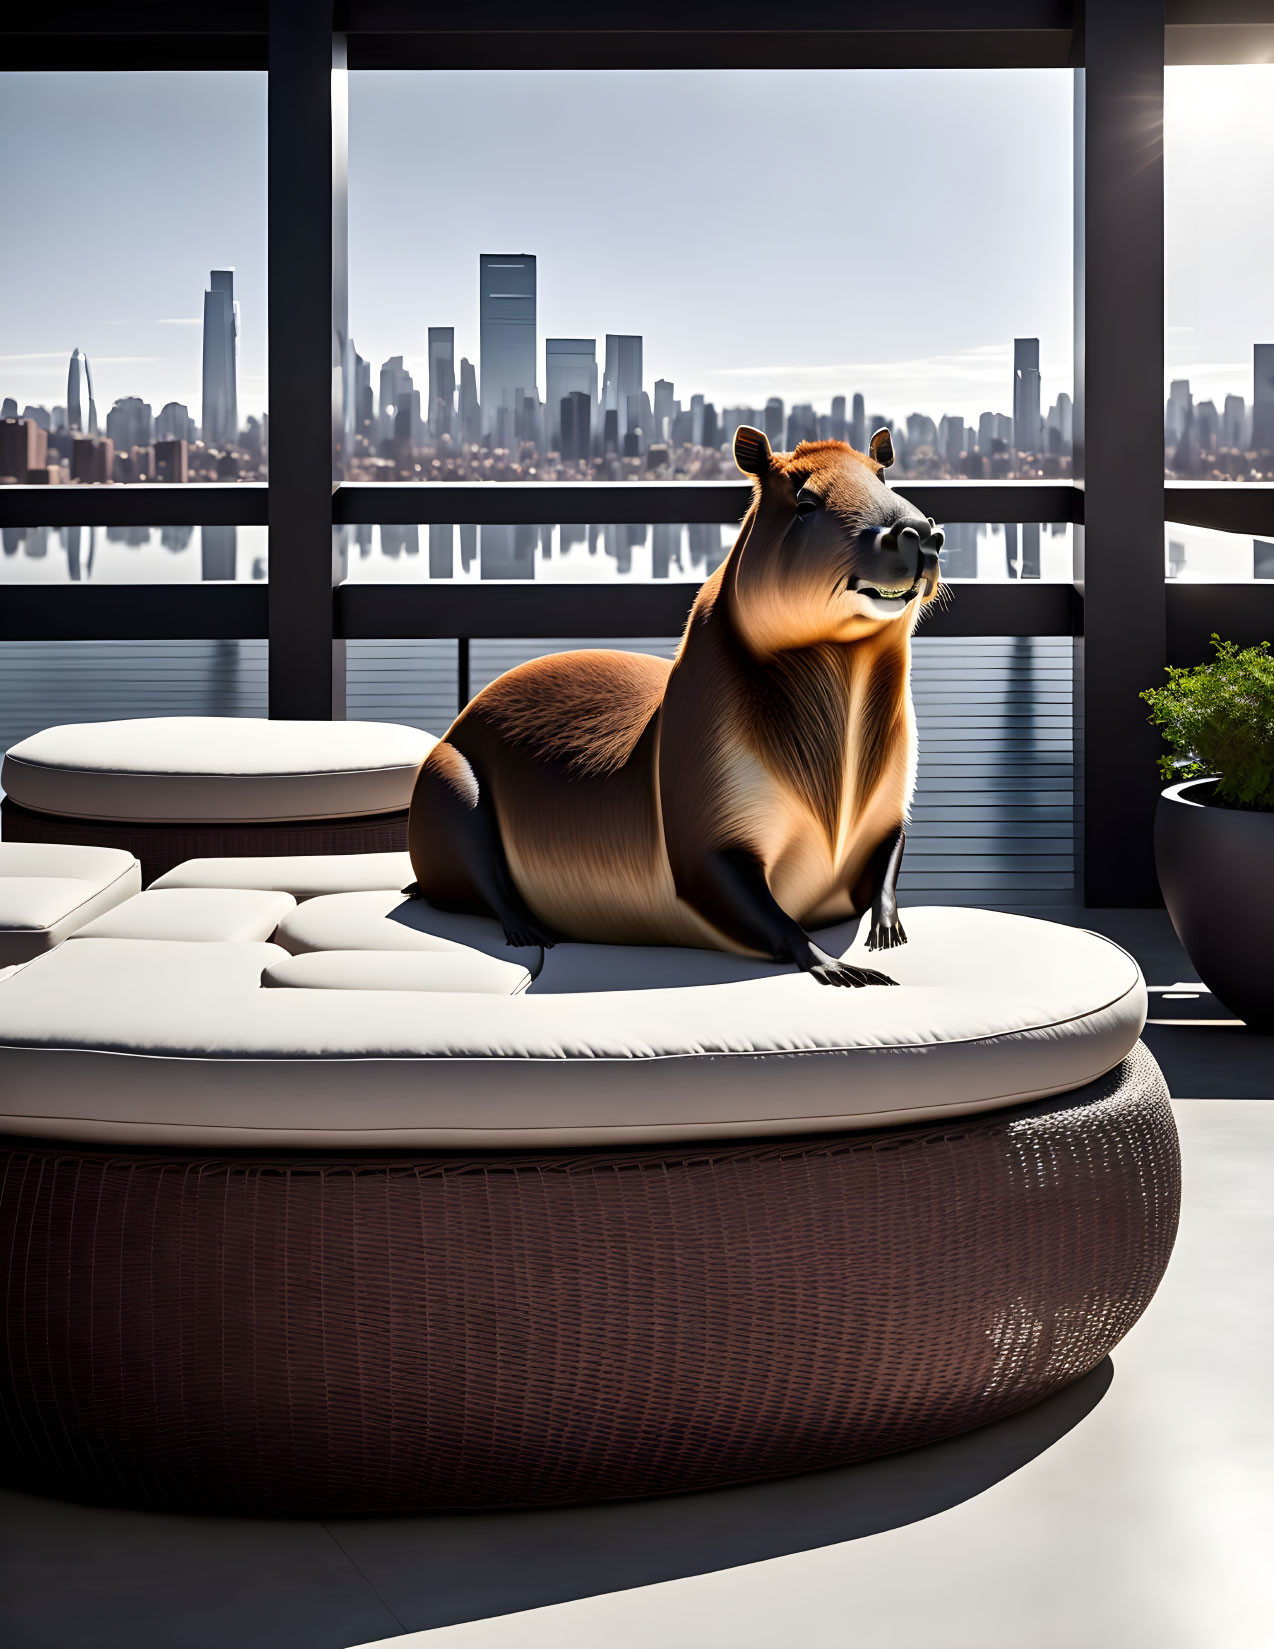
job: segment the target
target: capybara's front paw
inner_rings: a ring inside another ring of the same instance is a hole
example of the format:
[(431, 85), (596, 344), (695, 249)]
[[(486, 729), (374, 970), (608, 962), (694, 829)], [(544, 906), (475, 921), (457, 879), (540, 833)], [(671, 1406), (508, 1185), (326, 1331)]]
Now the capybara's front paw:
[(896, 913), (892, 917), (874, 918), (866, 943), (866, 948), (873, 951), (898, 947), (907, 944), (907, 935)]
[(882, 973), (872, 969), (858, 967), (811, 947), (813, 962), (806, 970), (820, 984), (838, 987), (859, 988), (866, 986), (895, 986), (897, 981)]

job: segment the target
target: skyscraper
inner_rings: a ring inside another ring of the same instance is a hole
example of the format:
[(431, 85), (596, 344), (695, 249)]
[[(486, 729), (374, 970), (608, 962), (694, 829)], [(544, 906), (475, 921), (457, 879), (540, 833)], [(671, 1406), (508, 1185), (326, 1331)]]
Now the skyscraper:
[(31, 421), (6, 418), (0, 421), (0, 477), (11, 481), (26, 482), (29, 471), (47, 468), (48, 433)]
[[(476, 372), (471, 362), (466, 358), (462, 358), (460, 365), (459, 394), (458, 410), (461, 441), (475, 445), (481, 438), (479, 404)], [(465, 553), (462, 531), (462, 559)], [(470, 557), (477, 552), (475, 547)]]
[(656, 441), (665, 441), (671, 438), (673, 420), (676, 413), (675, 386), (672, 380), (657, 379), (654, 387), (653, 420), (652, 439)]
[(154, 420), (153, 436), (157, 440), (172, 440), (193, 441), (196, 437), (196, 427), (189, 415), (187, 407), (182, 403), (170, 402), (165, 404)]
[[(68, 372), (66, 426), (69, 430), (95, 437), (99, 432), (88, 357), (77, 347), (71, 354)], [(84, 405), (87, 401), (87, 415)]]
[(452, 433), (455, 393), (454, 327), (428, 327), (429, 400), (427, 421), (430, 434), (436, 441)]
[[(405, 369), (402, 355), (388, 359), (382, 365), (379, 376), (379, 430), (381, 441), (393, 440), (397, 434), (405, 434), (409, 441), (412, 433), (412, 412), (414, 393), (414, 383), (410, 372)], [(400, 428), (398, 420), (400, 410), (407, 407), (406, 422)]]
[(154, 423), (150, 405), (137, 397), (126, 397), (116, 401), (106, 417), (106, 433), (114, 442), (116, 451), (127, 453), (133, 448), (149, 445), (154, 438)]
[(1014, 339), (1013, 408), (1015, 450), (1020, 453), (1038, 454), (1041, 449), (1041, 435), (1039, 342), (1037, 338)]
[(606, 334), (605, 361), (603, 384), (603, 413), (614, 411), (618, 414), (618, 434), (621, 447), (629, 428), (628, 419), (629, 396), (641, 395), (643, 374), (643, 341), (641, 335), (626, 335)]
[(845, 442), (847, 429), (846, 410), (846, 398), (842, 396), (834, 396), (831, 401), (830, 430), (830, 439)]
[(561, 456), (567, 461), (586, 461), (591, 455), (591, 415), (594, 399), (590, 393), (577, 390), (564, 395), (559, 403)]
[(1230, 394), (1225, 397), (1222, 419), (1222, 445), (1237, 451), (1246, 450), (1246, 406), (1244, 397)]
[(868, 436), (864, 397), (860, 394), (854, 394), (852, 402), (852, 417), (848, 437), (850, 445), (857, 451), (865, 452)]
[(238, 334), (238, 308), (233, 295), (234, 270), (215, 270), (210, 273), (210, 285), (204, 296), (203, 325), (203, 374), (202, 437), (206, 446), (226, 446), (236, 444), (238, 436), (237, 374)]
[(1176, 444), (1187, 434), (1193, 411), (1193, 399), (1189, 379), (1171, 381), (1169, 397), (1165, 409), (1165, 444)]
[[(565, 453), (562, 402), (569, 396), (579, 393), (586, 395), (592, 404), (596, 401), (597, 385), (596, 341), (592, 339), (572, 338), (548, 338), (545, 345), (546, 377), (546, 418), (549, 449)], [(586, 452), (572, 452), (572, 457), (588, 457)]]
[(1254, 388), (1252, 418), (1252, 446), (1256, 452), (1265, 454), (1274, 453), (1274, 344), (1254, 344)]
[(527, 254), (480, 254), (480, 387), (481, 421), (484, 434), (494, 434), (502, 421), (512, 428), (514, 415), (526, 396), (537, 393), (536, 366), (536, 258)]

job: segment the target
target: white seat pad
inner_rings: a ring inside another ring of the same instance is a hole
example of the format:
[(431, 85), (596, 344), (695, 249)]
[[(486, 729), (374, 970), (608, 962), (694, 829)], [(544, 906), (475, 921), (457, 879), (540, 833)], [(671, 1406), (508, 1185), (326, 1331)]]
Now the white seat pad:
[(141, 886), (140, 867), (133, 855), (122, 850), (68, 845), (0, 842), (0, 966), (17, 965), (55, 946), (86, 923), (139, 892)]
[[(794, 971), (711, 984), (506, 996), (366, 990), (261, 989), (261, 974), (286, 954), (276, 945), (110, 940), (64, 945), (0, 982), (0, 1131), (161, 1144), (447, 1148), (573, 1145), (796, 1133), (955, 1117), (1081, 1087), (1113, 1067), (1133, 1047), (1146, 1018), (1146, 988), (1134, 960), (1100, 935), (1026, 918), (964, 909), (909, 909), (903, 913), (911, 943), (880, 958), (856, 941), (847, 954), (893, 973), (899, 987), (829, 989)], [(296, 923), (326, 901), (314, 900), (287, 919)]]
[(400, 951), (440, 951), (463, 945), (501, 960), (516, 962), (534, 976), (540, 969), (543, 954), (538, 947), (510, 947), (499, 925), (490, 918), (439, 911), (422, 900), (406, 898), (400, 891), (381, 890), (316, 897), (301, 904), (280, 922), (275, 942), (293, 953), (336, 950)]
[(527, 989), (532, 977), (524, 966), (453, 945), (444, 951), (323, 951), (292, 955), (267, 967), (262, 976), (263, 987), (304, 989), (450, 992), (513, 995)]
[(151, 883), (153, 889), (182, 888), (253, 888), (287, 892), (299, 901), (334, 893), (386, 890), (399, 891), (415, 879), (409, 856), (406, 851), (352, 854), (203, 858), (184, 861)]
[(32, 810), (67, 817), (154, 823), (249, 823), (368, 816), (407, 808), (419, 767), (436, 741), (431, 735), (410, 727), (374, 722), (305, 722), (226, 717), (170, 717), (68, 725), (50, 728), (12, 746), (5, 757), (0, 783), (15, 803)]
[(75, 940), (126, 939), (165, 940), (192, 942), (237, 942), (269, 940), (280, 921), (297, 906), (295, 900), (286, 893), (239, 889), (153, 889), (141, 893), (80, 929), (74, 936)]

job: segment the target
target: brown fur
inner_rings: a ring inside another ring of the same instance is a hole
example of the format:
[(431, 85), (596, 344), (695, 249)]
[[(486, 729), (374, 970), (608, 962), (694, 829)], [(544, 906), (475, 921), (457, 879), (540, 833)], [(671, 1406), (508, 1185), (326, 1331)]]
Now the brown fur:
[[(881, 484), (879, 465), (841, 443), (819, 441), (770, 458), (734, 547), (700, 592), (673, 664), (631, 653), (588, 651), (542, 658), (506, 673), (471, 701), (425, 764), (412, 805), (409, 845), (420, 888), (435, 903), (487, 909), (493, 901), (459, 864), (455, 831), (466, 827), (437, 785), (472, 811), (481, 792), (518, 895), (538, 924), (558, 935), (586, 940), (751, 949), (700, 913), (694, 887), (707, 854), (741, 848), (759, 860), (778, 905), (801, 924), (822, 923), (858, 913), (880, 848), (906, 819), (914, 780), (915, 742), (909, 683), (909, 644), (922, 602), (914, 599), (898, 618), (880, 618), (844, 588), (857, 548), (875, 528), (924, 519)], [(797, 522), (797, 492), (812, 488), (822, 505), (808, 521)], [(461, 770), (471, 774), (477, 790), (466, 791)]]

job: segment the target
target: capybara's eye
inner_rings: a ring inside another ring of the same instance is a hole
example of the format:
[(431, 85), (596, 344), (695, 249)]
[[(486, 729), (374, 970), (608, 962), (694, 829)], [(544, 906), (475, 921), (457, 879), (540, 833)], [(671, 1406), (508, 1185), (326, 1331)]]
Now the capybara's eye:
[(816, 511), (821, 505), (822, 501), (817, 494), (803, 489), (797, 496), (796, 503), (798, 516), (804, 518)]

